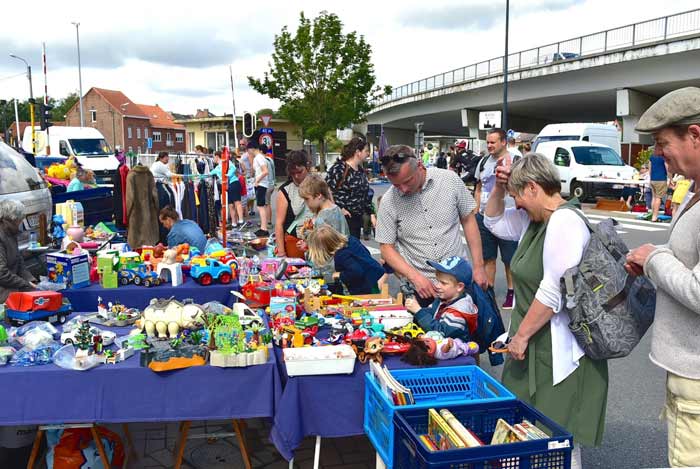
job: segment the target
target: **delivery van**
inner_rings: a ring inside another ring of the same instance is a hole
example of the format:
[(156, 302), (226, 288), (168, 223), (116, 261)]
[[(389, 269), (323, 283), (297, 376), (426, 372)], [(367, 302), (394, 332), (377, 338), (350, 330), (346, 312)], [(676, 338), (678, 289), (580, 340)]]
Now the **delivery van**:
[(559, 171), (562, 188), (562, 195), (575, 197), (582, 201), (599, 196), (619, 197), (624, 185), (620, 180), (632, 180), (636, 172), (635, 168), (625, 164), (618, 154), (614, 149), (607, 146), (583, 141), (546, 141), (538, 145), (537, 152), (545, 156), (552, 161)]
[(621, 154), (620, 134), (614, 125), (591, 123), (568, 123), (564, 124), (550, 124), (544, 127), (532, 143), (532, 151), (537, 151), (538, 145), (543, 142), (554, 141), (585, 141), (593, 143), (605, 145), (611, 148), (619, 155)]
[[(47, 141), (47, 132), (35, 128), (36, 140), (36, 152), (37, 166), (39, 166), (43, 157), (50, 156), (54, 162), (56, 157), (66, 159), (72, 155), (82, 167), (93, 171), (98, 183), (108, 182), (118, 169), (119, 163), (100, 131), (91, 127), (71, 127), (53, 126), (48, 130), (48, 143)], [(22, 146), (25, 151), (32, 152), (31, 127), (27, 127), (24, 132)], [(50, 143), (50, 155), (47, 154), (47, 144)]]

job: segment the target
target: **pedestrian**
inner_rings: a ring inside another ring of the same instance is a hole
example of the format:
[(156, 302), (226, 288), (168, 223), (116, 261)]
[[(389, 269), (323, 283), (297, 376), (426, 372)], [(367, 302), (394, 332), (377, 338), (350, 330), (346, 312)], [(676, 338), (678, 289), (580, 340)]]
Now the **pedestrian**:
[(671, 207), (672, 213), (672, 217), (675, 218), (679, 208), (688, 192), (692, 182), (680, 174), (676, 174), (672, 180), (673, 188), (672, 203)]
[(267, 218), (272, 225), (272, 195), (275, 189), (276, 183), (276, 171), (273, 153), (266, 145), (262, 144), (260, 147), (260, 152), (266, 157), (266, 161), (268, 168), (268, 187), (266, 193), (266, 202)]
[(346, 219), (341, 210), (333, 201), (330, 190), (326, 182), (318, 174), (311, 174), (305, 178), (299, 188), (299, 194), (313, 214), (313, 226), (318, 227), (324, 224), (328, 224), (341, 234), (345, 236), (351, 235)]
[(392, 186), (384, 195), (380, 204), (375, 239), (379, 243), (382, 256), (392, 269), (414, 287), (418, 295), (417, 299), (422, 307), (432, 303), (437, 294), (434, 284), (436, 279), (434, 271), (425, 262), (429, 259), (444, 259), (453, 255), (467, 259), (467, 249), (463, 243), (466, 238), (473, 261), (474, 281), (485, 289), (488, 283), (482, 259), (481, 244), (477, 223), (474, 214), (476, 203), (460, 178), (454, 172), (436, 168), (427, 169), (416, 157), (414, 150), (405, 145), (395, 145), (388, 148), (381, 160), (383, 169)]
[(254, 169), (255, 149), (256, 145), (252, 142), (246, 142), (246, 150), (241, 159), (241, 169), (246, 181), (246, 188), (247, 198), (246, 207), (248, 216), (253, 216), (255, 212), (253, 208), (256, 200), (255, 198)]
[(659, 210), (661, 206), (662, 200), (666, 198), (668, 190), (668, 175), (667, 166), (663, 158), (657, 155), (652, 155), (650, 158), (650, 183), (653, 195), (652, 206), (652, 216), (651, 221), (654, 222), (658, 221)]
[(521, 159), (523, 155), (522, 153), (518, 147), (514, 138), (511, 137), (507, 139), (507, 150), (511, 155), (513, 158), (513, 162), (517, 161), (520, 157)]
[(85, 185), (90, 182), (90, 175), (88, 171), (80, 167), (77, 168), (75, 176), (67, 187), (66, 192), (80, 191), (85, 189)]
[(253, 163), (255, 196), (256, 204), (260, 218), (260, 229), (255, 232), (256, 236), (263, 237), (269, 236), (268, 227), (268, 211), (266, 207), (266, 194), (269, 184), (269, 170), (266, 156), (257, 148), (253, 148), (255, 154)]
[(306, 221), (313, 216), (299, 193), (299, 187), (310, 173), (311, 160), (305, 150), (290, 151), (286, 158), (286, 168), (288, 176), (288, 180), (280, 186), (276, 199), (276, 221), (275, 225), (276, 255), (280, 257), (303, 257), (304, 253), (296, 247), (300, 239), (297, 229), (302, 227)]
[(440, 153), (436, 161), (436, 167), (439, 168), (443, 169), (447, 169), (447, 159), (445, 155), (445, 152), (440, 152)]
[(164, 227), (168, 230), (167, 243), (169, 247), (174, 247), (185, 243), (198, 249), (200, 253), (204, 253), (207, 240), (202, 230), (197, 223), (191, 220), (182, 220), (177, 212), (171, 206), (167, 206), (159, 211), (159, 220)]
[(326, 181), (332, 193), (334, 201), (340, 208), (347, 220), (352, 235), (360, 240), (363, 221), (363, 214), (374, 214), (371, 202), (368, 198), (369, 184), (366, 173), (362, 167), (362, 162), (369, 156), (368, 143), (363, 139), (355, 136), (349, 143), (344, 146), (340, 158), (331, 166), (326, 177)]
[[(228, 210), (231, 220), (232, 228), (240, 229), (244, 223), (244, 218), (242, 201), (241, 186), (238, 176), (238, 168), (236, 159), (232, 157), (229, 161), (227, 174), (228, 182), (227, 181)], [(223, 180), (222, 169), (220, 162), (221, 152), (217, 151), (214, 155), (214, 161), (216, 165), (210, 174), (217, 177), (219, 180)]]
[[(513, 256), (518, 246), (517, 240), (502, 239), (493, 234), (484, 224), (484, 213), (489, 196), (496, 184), (496, 169), (498, 162), (506, 160), (507, 155), (511, 164), (516, 155), (511, 154), (506, 147), (506, 133), (501, 129), (489, 129), (487, 135), (487, 147), (490, 155), (481, 160), (477, 165), (475, 176), (477, 181), (475, 192), (475, 198), (477, 202), (477, 213), (476, 217), (481, 237), (483, 259), (488, 279), (489, 285), (494, 286), (496, 275), (496, 263), (499, 251), (504, 266), (507, 286), (506, 296), (502, 305), (502, 309), (513, 309), (514, 294), (510, 263)], [(511, 197), (506, 197), (506, 205), (513, 208), (515, 204)]]
[(9, 199), (0, 201), (0, 302), (3, 304), (12, 291), (30, 291), (36, 289), (36, 280), (25, 267), (22, 253), (19, 249), (18, 238), (21, 226), (25, 218), (25, 208), (21, 201)]
[[(590, 238), (589, 230), (571, 203), (562, 199), (560, 178), (557, 168), (543, 154), (529, 153), (511, 166), (497, 165), (497, 181), (490, 193), (485, 212), (485, 225), (496, 237), (520, 242), (511, 263), (515, 289), (515, 306), (511, 315), (509, 351), (503, 370), (502, 383), (520, 399), (531, 404), (572, 433), (577, 444), (572, 453), (572, 468), (582, 468), (580, 446), (598, 446), (603, 438), (608, 386), (607, 360), (593, 360), (586, 356), (568, 327), (569, 319), (567, 313), (561, 310), (560, 280), (566, 270), (578, 265)], [(507, 192), (513, 196), (517, 207), (506, 207), (505, 199)]]
[(668, 243), (661, 246), (646, 244), (632, 250), (627, 256), (627, 271), (634, 275), (646, 275), (656, 286), (656, 306), (650, 356), (652, 362), (666, 371), (666, 399), (663, 412), (668, 424), (668, 460), (671, 467), (700, 466), (700, 343), (698, 339), (700, 328), (700, 316), (697, 309), (700, 304), (700, 235), (700, 193), (696, 183), (700, 178), (700, 87), (686, 87), (669, 93), (661, 98), (642, 115), (635, 129), (638, 133), (652, 133), (655, 141), (654, 153), (666, 163), (670, 172), (683, 175), (686, 179), (695, 181), (697, 186), (689, 190), (678, 210), (678, 214), (671, 227)]
[(379, 293), (378, 283), (385, 274), (384, 269), (378, 261), (374, 259), (366, 247), (358, 240), (352, 236), (346, 236), (340, 233), (327, 223), (313, 230), (307, 238), (308, 250), (308, 257), (314, 266), (323, 267), (333, 262), (333, 270), (337, 273), (337, 277), (351, 295), (371, 294)]
[(172, 173), (168, 167), (169, 159), (169, 154), (165, 151), (161, 151), (158, 155), (153, 163), (150, 168), (150, 170), (153, 176), (157, 181), (168, 180), (172, 177)]

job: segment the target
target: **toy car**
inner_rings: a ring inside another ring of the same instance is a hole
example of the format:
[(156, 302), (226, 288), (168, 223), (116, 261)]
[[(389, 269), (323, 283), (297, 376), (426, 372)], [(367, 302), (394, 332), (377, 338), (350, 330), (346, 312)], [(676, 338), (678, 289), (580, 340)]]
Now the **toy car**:
[(412, 322), (401, 328), (392, 331), (393, 333), (398, 335), (402, 335), (406, 337), (413, 338), (419, 337), (425, 333), (419, 326)]
[(135, 269), (123, 269), (119, 271), (119, 281), (121, 285), (127, 285), (132, 282), (136, 285), (142, 285), (146, 287), (156, 286), (160, 284), (161, 280), (156, 272), (149, 270), (145, 265), (141, 264)]
[(190, 276), (201, 285), (209, 285), (216, 281), (222, 284), (226, 284), (230, 283), (233, 277), (231, 267), (214, 259), (208, 258), (202, 264), (198, 263), (194, 263), (191, 267), (190, 272)]
[[(102, 330), (96, 327), (90, 327), (90, 334), (93, 336), (98, 335), (102, 337), (102, 342), (103, 346), (108, 346), (115, 342), (114, 341), (116, 337), (115, 333), (110, 331)], [(77, 342), (76, 337), (79, 329), (77, 327), (69, 331), (66, 331), (62, 333), (60, 338), (60, 342), (65, 345), (71, 345)]]
[(73, 309), (70, 303), (60, 292), (48, 291), (34, 291), (30, 292), (14, 292), (10, 293), (5, 303), (6, 308), (5, 313), (7, 318), (12, 325), (18, 326), (31, 321), (38, 320), (45, 320), (51, 322), (65, 323), (68, 315), (72, 313)]
[[(254, 312), (251, 309), (246, 303), (240, 301), (233, 304), (232, 309), (234, 313), (239, 317), (240, 324), (244, 327), (249, 327), (255, 325), (262, 328), (264, 325), (262, 318)], [(230, 292), (240, 299), (245, 300), (245, 297), (236, 291)]]

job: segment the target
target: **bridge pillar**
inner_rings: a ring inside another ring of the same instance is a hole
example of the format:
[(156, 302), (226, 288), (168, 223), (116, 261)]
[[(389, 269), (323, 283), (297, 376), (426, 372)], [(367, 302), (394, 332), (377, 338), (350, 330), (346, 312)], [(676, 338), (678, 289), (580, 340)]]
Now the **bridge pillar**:
[(477, 110), (465, 109), (461, 109), (462, 126), (468, 129), (468, 133), (469, 137), (479, 139), (479, 111)]
[(632, 89), (617, 89), (617, 116), (621, 118), (622, 122), (622, 143), (652, 144), (652, 140), (651, 136), (637, 133), (634, 129), (641, 116), (658, 98), (651, 96)]

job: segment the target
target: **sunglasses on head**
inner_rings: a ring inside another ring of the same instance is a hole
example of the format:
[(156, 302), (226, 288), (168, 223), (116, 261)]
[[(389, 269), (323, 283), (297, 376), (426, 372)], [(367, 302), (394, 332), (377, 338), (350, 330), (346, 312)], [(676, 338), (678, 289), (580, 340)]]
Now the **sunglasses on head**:
[(416, 158), (415, 154), (405, 153), (399, 153), (392, 155), (385, 155), (380, 158), (381, 165), (386, 165), (391, 161), (399, 163), (403, 163), (405, 161), (409, 158)]

